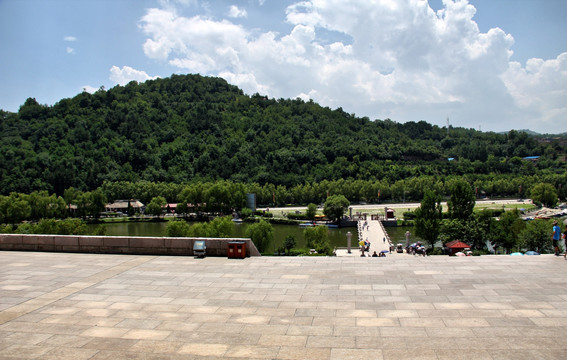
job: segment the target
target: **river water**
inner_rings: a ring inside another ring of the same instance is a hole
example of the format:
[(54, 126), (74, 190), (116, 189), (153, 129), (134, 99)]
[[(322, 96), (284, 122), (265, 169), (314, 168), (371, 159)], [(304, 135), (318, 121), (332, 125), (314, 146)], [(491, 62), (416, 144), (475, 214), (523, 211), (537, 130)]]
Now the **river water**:
[[(165, 236), (166, 230), (167, 222), (126, 222), (124, 223), (105, 223), (106, 234), (110, 236), (147, 236), (160, 237)], [(303, 234), (304, 229), (296, 225), (287, 225), (273, 224), (274, 232), (274, 240), (269, 247), (270, 251), (274, 250), (283, 245), (285, 238), (289, 235), (295, 236), (296, 242), (296, 248), (305, 248), (305, 242)], [(347, 240), (346, 236), (347, 232), (352, 232), (352, 246), (356, 248), (357, 244), (358, 231), (356, 227), (346, 227), (342, 228), (330, 228), (328, 231), (329, 239), (332, 247), (347, 247)], [(405, 232), (408, 230), (413, 233), (413, 228), (409, 227), (388, 227), (386, 229), (394, 245), (399, 242), (405, 243)], [(234, 224), (235, 230), (234, 237), (246, 237), (246, 229), (250, 225), (246, 223)], [(97, 225), (88, 225), (94, 229)], [(375, 239), (375, 241), (381, 241), (381, 239)], [(374, 239), (368, 239), (372, 242)]]

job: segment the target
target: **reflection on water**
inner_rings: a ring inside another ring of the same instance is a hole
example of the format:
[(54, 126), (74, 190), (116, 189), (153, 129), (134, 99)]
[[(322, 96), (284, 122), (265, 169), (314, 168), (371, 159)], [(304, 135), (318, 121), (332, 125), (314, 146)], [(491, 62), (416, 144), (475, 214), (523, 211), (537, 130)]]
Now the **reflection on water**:
[[(132, 222), (130, 223), (110, 223), (104, 224), (106, 230), (106, 234), (110, 236), (151, 236), (160, 237), (165, 236), (166, 230), (167, 222)], [(269, 247), (272, 251), (283, 245), (285, 238), (289, 235), (295, 236), (296, 241), (296, 247), (300, 248), (305, 247), (305, 241), (303, 235), (303, 229), (296, 225), (284, 225), (274, 224), (274, 241)], [(350, 231), (353, 234), (352, 239), (352, 245), (356, 247), (356, 241), (358, 234), (356, 227), (348, 227), (350, 228), (329, 229), (329, 238), (332, 247), (347, 247), (346, 233)], [(249, 224), (244, 223), (240, 224), (235, 224), (235, 237), (245, 237), (246, 231)], [(93, 228), (99, 225), (88, 225)]]
[(410, 231), (410, 244), (415, 242), (423, 240), (415, 236), (414, 232), (415, 234), (414, 227), (403, 226), (405, 227), (386, 227), (386, 230), (393, 244), (401, 243), (405, 245), (406, 240), (405, 239), (405, 235), (406, 231)]
[[(160, 237), (165, 236), (166, 230), (167, 222), (131, 222), (127, 223), (112, 223), (104, 224), (108, 236), (151, 236)], [(270, 250), (274, 250), (283, 245), (285, 238), (289, 235), (295, 236), (296, 241), (296, 247), (301, 248), (305, 247), (305, 241), (303, 235), (303, 229), (295, 225), (284, 225), (274, 224), (274, 241), (269, 247)], [(348, 227), (350, 228), (329, 229), (329, 238), (332, 247), (347, 247), (346, 233), (350, 231), (353, 234), (352, 239), (352, 246), (356, 248), (358, 232), (356, 227)], [(394, 244), (400, 242), (405, 244), (405, 232), (409, 230), (412, 234), (411, 238), (412, 242), (417, 241), (412, 227), (388, 227), (386, 229), (391, 239)], [(244, 223), (240, 224), (235, 224), (235, 237), (245, 237), (246, 231), (249, 224)], [(98, 225), (88, 225), (95, 228)], [(374, 240), (370, 239), (371, 243)]]

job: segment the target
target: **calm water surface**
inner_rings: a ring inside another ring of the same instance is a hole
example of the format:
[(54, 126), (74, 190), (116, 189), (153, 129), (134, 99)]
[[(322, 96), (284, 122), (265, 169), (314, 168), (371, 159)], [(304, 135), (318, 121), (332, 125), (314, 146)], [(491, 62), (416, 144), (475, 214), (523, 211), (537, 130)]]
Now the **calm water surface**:
[[(165, 236), (166, 230), (167, 222), (134, 222), (130, 223), (110, 223), (104, 224), (108, 236), (153, 236), (158, 237)], [(296, 247), (299, 248), (305, 247), (305, 241), (303, 235), (304, 229), (296, 225), (284, 225), (274, 224), (274, 241), (269, 247), (270, 250), (274, 250), (283, 245), (285, 238), (289, 235), (293, 235), (296, 240)], [(347, 227), (349, 228), (329, 229), (329, 237), (332, 247), (347, 247), (346, 233), (350, 231), (353, 235), (352, 240), (352, 246), (356, 246), (356, 241), (358, 234), (356, 227)], [(405, 233), (408, 229), (413, 235), (413, 228), (409, 227), (390, 227), (386, 229), (391, 239), (394, 244), (401, 242), (405, 243)], [(244, 223), (240, 224), (235, 224), (235, 237), (246, 237), (246, 230), (249, 224)], [(416, 238), (412, 235), (412, 243)], [(88, 225), (95, 228), (98, 225)]]

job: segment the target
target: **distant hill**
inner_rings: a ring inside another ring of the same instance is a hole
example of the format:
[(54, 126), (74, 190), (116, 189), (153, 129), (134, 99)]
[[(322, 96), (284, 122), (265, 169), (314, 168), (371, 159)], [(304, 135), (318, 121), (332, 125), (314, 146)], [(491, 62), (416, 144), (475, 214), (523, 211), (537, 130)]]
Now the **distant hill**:
[(540, 135), (540, 134), (531, 130), (527, 129), (522, 129), (520, 130), (516, 130), (519, 132), (527, 133), (528, 135), (537, 136), (535, 135)]
[[(525, 131), (511, 131), (507, 134), (485, 133), (471, 129), (451, 128), (449, 137), (446, 129), (422, 121), (400, 124), (388, 119), (375, 121), (347, 113), (340, 108), (333, 110), (311, 101), (306, 102), (299, 99), (271, 99), (257, 94), (250, 96), (221, 79), (196, 75), (173, 75), (169, 78), (152, 80), (139, 84), (135, 82), (90, 94), (85, 91), (72, 98), (61, 100), (53, 106), (45, 106), (30, 98), (14, 113), (0, 111), (0, 184), (3, 195), (12, 191), (28, 193), (34, 190), (46, 190), (60, 194), (71, 186), (83, 190), (95, 189), (104, 182), (146, 180), (156, 182), (188, 183), (192, 181), (226, 179), (238, 182), (270, 183), (291, 186), (308, 182), (343, 179), (386, 179), (390, 181), (421, 175), (448, 175), (510, 173), (519, 171), (518, 163), (502, 160), (533, 155), (549, 155), (551, 161), (556, 150), (549, 144), (538, 142)], [(545, 168), (555, 164), (541, 160), (538, 167)], [(446, 159), (451, 157), (458, 161), (449, 163)], [(534, 167), (530, 172), (542, 170)]]

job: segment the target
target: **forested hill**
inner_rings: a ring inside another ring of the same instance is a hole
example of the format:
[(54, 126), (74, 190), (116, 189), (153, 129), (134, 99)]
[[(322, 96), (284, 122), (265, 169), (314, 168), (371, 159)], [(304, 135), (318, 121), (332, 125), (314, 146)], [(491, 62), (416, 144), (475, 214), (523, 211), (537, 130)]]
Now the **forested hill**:
[[(542, 143), (524, 133), (512, 131), (507, 134), (483, 133), (471, 129), (451, 128), (450, 132), (422, 121), (401, 124), (388, 120), (372, 120), (346, 113), (341, 109), (332, 110), (310, 101), (283, 99), (271, 99), (258, 95), (249, 96), (222, 79), (190, 75), (174, 75), (168, 78), (101, 89), (93, 94), (84, 92), (70, 99), (63, 99), (51, 107), (42, 105), (29, 98), (16, 114), (0, 110), (0, 184), (2, 195), (14, 191), (28, 193), (39, 189), (60, 194), (69, 187), (85, 190), (95, 189), (105, 181), (139, 181), (186, 183), (202, 180), (228, 179), (237, 182), (252, 182), (291, 185), (345, 178), (395, 181), (409, 176), (429, 175), (509, 173), (515, 172), (527, 175), (557, 166), (556, 155), (563, 150), (556, 144)], [(537, 167), (518, 158), (541, 154)]]

